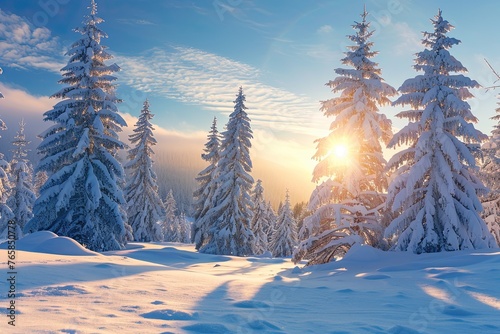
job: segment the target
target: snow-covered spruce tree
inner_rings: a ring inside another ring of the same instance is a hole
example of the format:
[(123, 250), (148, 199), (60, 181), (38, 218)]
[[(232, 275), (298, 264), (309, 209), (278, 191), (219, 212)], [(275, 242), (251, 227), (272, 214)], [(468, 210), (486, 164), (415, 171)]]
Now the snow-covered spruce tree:
[(365, 10), (361, 16), (363, 20), (352, 25), (357, 34), (347, 36), (354, 43), (345, 54), (342, 63), (351, 68), (338, 68), (334, 71), (338, 76), (327, 84), (335, 94), (340, 92), (340, 96), (323, 102), (321, 109), (327, 117), (336, 117), (330, 126), (330, 134), (317, 140), (317, 151), (314, 158), (319, 161), (313, 173), (313, 180), (317, 182), (328, 178), (312, 193), (309, 208), (314, 213), (304, 221), (300, 235), (308, 238), (301, 242), (294, 257), (296, 262), (304, 258), (309, 259), (309, 265), (330, 262), (335, 256), (341, 256), (355, 243), (364, 243), (377, 246), (382, 239), (383, 230), (380, 223), (381, 212), (384, 210), (385, 192), (387, 188), (386, 162), (383, 156), (381, 143), (387, 143), (392, 136), (390, 120), (383, 114), (379, 112), (379, 107), (390, 103), (389, 97), (396, 94), (396, 90), (382, 80), (378, 64), (370, 60), (377, 54), (372, 48), (370, 24), (366, 19), (368, 14)]
[(276, 229), (273, 234), (269, 246), (269, 248), (274, 257), (287, 257), (292, 255), (298, 243), (297, 232), (297, 224), (294, 218), (290, 203), (289, 194), (287, 189), (285, 201), (276, 223)]
[(251, 228), (253, 232), (255, 237), (255, 241), (254, 252), (257, 255), (264, 253), (268, 250), (268, 237), (266, 233), (269, 225), (267, 207), (263, 195), (264, 190), (262, 184), (261, 179), (257, 180), (254, 188), (252, 192), (252, 201), (254, 205), (253, 210), (253, 218), (251, 224)]
[(68, 65), (62, 68), (63, 78), (58, 82), (68, 85), (51, 97), (63, 99), (44, 115), (44, 120), (56, 123), (41, 135), (43, 142), (39, 145), (38, 150), (42, 157), (37, 169), (46, 171), (50, 177), (41, 189), (33, 210), (34, 217), (25, 227), (26, 232), (49, 230), (59, 235), (71, 237), (92, 250), (97, 251), (117, 250), (124, 247), (126, 234), (126, 214), (123, 208), (125, 201), (118, 181), (123, 178), (123, 168), (115, 157), (116, 152), (126, 146), (117, 139), (118, 133), (126, 123), (118, 113), (116, 103), (120, 102), (115, 93), (113, 73), (120, 69), (116, 64), (106, 65), (105, 61), (113, 58), (100, 43), (106, 35), (98, 26), (103, 20), (97, 16), (97, 6), (94, 0), (90, 0), (90, 14), (86, 15), (82, 27), (75, 29), (83, 36), (73, 44), (66, 54), (70, 57)]
[[(13, 219), (14, 215), (7, 203), (10, 193), (11, 187), (8, 175), (10, 171), (9, 170), (9, 164), (3, 159), (4, 155), (0, 152), (0, 240), (8, 239), (8, 224), (9, 220)], [(17, 233), (21, 232), (18, 229)]]
[(199, 251), (204, 253), (243, 256), (253, 254), (255, 238), (251, 230), (252, 211), (253, 205), (250, 194), (254, 182), (251, 173), (252, 164), (249, 151), (251, 146), (252, 132), (250, 125), (250, 120), (246, 112), (245, 99), (241, 86), (235, 102), (234, 110), (231, 114), (222, 139), (219, 163), (216, 172), (218, 176), (215, 182), (218, 186), (215, 193), (216, 205), (205, 214), (204, 219), (212, 220), (213, 224), (208, 231), (208, 242)]
[(180, 227), (178, 218), (176, 214), (177, 208), (177, 204), (175, 198), (174, 199), (172, 188), (168, 193), (164, 202), (165, 211), (165, 215), (163, 220), (161, 223), (162, 228), (164, 237), (164, 241), (175, 242), (180, 242)]
[(499, 122), (495, 126), (489, 139), (482, 147), (484, 154), (484, 159), (480, 171), (480, 176), (485, 185), (489, 188), (489, 193), (481, 197), (482, 204), (484, 209), (482, 213), (482, 217), (486, 223), (489, 230), (495, 238), (498, 245), (500, 246), (500, 161), (500, 107), (495, 110), (498, 114), (491, 119)]
[(267, 243), (270, 244), (272, 235), (274, 232), (277, 220), (278, 217), (277, 217), (276, 213), (273, 208), (270, 201), (268, 201), (266, 205), (266, 219), (268, 223), (267, 226), (264, 226), (264, 232), (267, 237)]
[(432, 21), (434, 32), (424, 32), (424, 51), (417, 53), (414, 68), (424, 73), (405, 81), (399, 90), (402, 95), (393, 104), (398, 105), (408, 105), (411, 109), (399, 113), (397, 117), (409, 119), (409, 123), (393, 137), (388, 146), (409, 145), (408, 148), (396, 154), (388, 163), (388, 167), (395, 171), (395, 177), (389, 188), (387, 205), (397, 216), (388, 227), (385, 234), (391, 241), (395, 250), (423, 253), (494, 247), (495, 242), (478, 213), (482, 207), (477, 195), (484, 193), (485, 189), (474, 173), (475, 159), (471, 152), (486, 136), (474, 128), (473, 123), (477, 121), (465, 100), (472, 97), (469, 88), (479, 87), (477, 82), (459, 73), (467, 72), (466, 68), (447, 51), (453, 46), (461, 43), (457, 39), (445, 36), (454, 27), (443, 19), (441, 9)]
[(154, 128), (150, 122), (154, 115), (149, 111), (149, 102), (146, 100), (143, 105), (140, 116), (135, 126), (134, 133), (128, 137), (130, 141), (135, 147), (129, 150), (128, 155), (129, 161), (125, 167), (129, 174), (127, 183), (124, 190), (127, 203), (127, 212), (128, 222), (133, 231), (134, 240), (140, 242), (163, 241), (163, 233), (159, 223), (164, 215), (164, 208), (163, 203), (158, 193), (157, 177), (153, 169), (153, 159), (154, 152), (151, 148), (157, 143), (153, 135)]
[(22, 232), (27, 222), (33, 217), (32, 210), (36, 197), (33, 188), (32, 180), (33, 178), (33, 169), (31, 164), (27, 158), (27, 150), (26, 146), (30, 143), (25, 138), (24, 130), (25, 124), (23, 120), (19, 125), (20, 127), (12, 143), (15, 148), (13, 151), (13, 158), (10, 164), (10, 171), (11, 191), (7, 203), (14, 215), (14, 219), (17, 225), (18, 230), (17, 237), (20, 238), (23, 234)]
[(188, 221), (184, 212), (181, 212), (181, 213), (178, 218), (179, 222), (180, 234), (180, 238), (179, 242), (184, 243), (191, 243), (191, 229), (192, 231), (191, 223)]
[(201, 156), (203, 160), (207, 161), (209, 165), (204, 170), (200, 172), (196, 178), (199, 186), (193, 194), (194, 199), (193, 210), (193, 214), (194, 220), (191, 239), (197, 250), (198, 250), (207, 243), (208, 231), (213, 221), (205, 217), (207, 212), (215, 206), (215, 191), (217, 188), (215, 181), (217, 178), (217, 165), (219, 160), (220, 138), (217, 128), (217, 120), (215, 116), (210, 131), (207, 137), (207, 142), (205, 146), (204, 152)]
[[(10, 189), (10, 185), (8, 175), (6, 170), (9, 168), (8, 163), (3, 159), (4, 155), (0, 152), (0, 239), (6, 239), (8, 230), (8, 221), (14, 217), (12, 212), (6, 203), (9, 193)], [(0, 130), (6, 130), (7, 128), (4, 123), (0, 118)], [(0, 99), (5, 97), (0, 93)], [(2, 73), (2, 69), (0, 67), (0, 74)]]

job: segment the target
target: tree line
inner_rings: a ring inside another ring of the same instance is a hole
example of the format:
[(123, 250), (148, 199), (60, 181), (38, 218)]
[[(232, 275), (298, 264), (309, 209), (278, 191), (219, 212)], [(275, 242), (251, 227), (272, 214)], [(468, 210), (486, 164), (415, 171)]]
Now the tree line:
[[(348, 36), (353, 45), (348, 47), (342, 62), (347, 67), (335, 69), (336, 78), (326, 83), (337, 96), (321, 103), (321, 112), (333, 119), (327, 136), (316, 140), (317, 149), (314, 157), (318, 162), (312, 175), (317, 185), (307, 206), (303, 204), (292, 208), (288, 194), (276, 214), (264, 195), (262, 180), (253, 181), (250, 155), (252, 132), (242, 86), (234, 101), (234, 109), (223, 132), (219, 132), (214, 118), (202, 156), (207, 165), (195, 178), (198, 186), (193, 195), (192, 223), (177, 208), (171, 191), (163, 202), (158, 195), (157, 177), (153, 170), (154, 139), (149, 102), (145, 101), (130, 141), (135, 146), (128, 151), (128, 161), (123, 168), (117, 158), (118, 151), (128, 148), (117, 136), (125, 122), (118, 113), (119, 98), (115, 95), (117, 64), (105, 65), (112, 57), (100, 43), (106, 35), (99, 27), (96, 1), (91, 0), (90, 11), (77, 31), (82, 35), (68, 50), (69, 63), (61, 70), (63, 88), (52, 96), (61, 100), (43, 116), (52, 126), (41, 135), (43, 141), (37, 148), (42, 157), (34, 172), (26, 158), (23, 122), (14, 141), (14, 157), (10, 165), (0, 159), (0, 224), (14, 216), (24, 234), (46, 229), (73, 238), (90, 249), (100, 251), (122, 249), (128, 241), (160, 241), (193, 242), (197, 250), (208, 254), (293, 256), (295, 263), (305, 259), (309, 265), (325, 263), (344, 255), (354, 244), (365, 244), (384, 249), (421, 253), (497, 247), (500, 236), (499, 145), (500, 123), (494, 127), (490, 138), (473, 127), (476, 120), (467, 101), (473, 97), (469, 89), (479, 87), (479, 83), (463, 75), (467, 70), (449, 51), (459, 40), (446, 36), (454, 27), (443, 18), (441, 10), (432, 20), (433, 32), (423, 32), (424, 50), (416, 54), (414, 69), (420, 73), (409, 79), (397, 90), (384, 81), (377, 63), (371, 60), (375, 55), (367, 10), (353, 26), (355, 34)], [(409, 121), (398, 133), (392, 134), (392, 123), (378, 108), (385, 105), (401, 106), (405, 109), (396, 115)], [(388, 162), (382, 154), (383, 146), (400, 149)], [(35, 172), (39, 179), (36, 187), (28, 183)], [(346, 156), (340, 157), (334, 148), (342, 146)]]

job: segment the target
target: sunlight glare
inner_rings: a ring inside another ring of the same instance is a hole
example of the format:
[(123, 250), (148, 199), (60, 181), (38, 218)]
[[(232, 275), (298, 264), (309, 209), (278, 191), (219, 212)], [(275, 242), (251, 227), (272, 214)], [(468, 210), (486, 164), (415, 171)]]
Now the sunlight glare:
[(346, 158), (348, 154), (348, 150), (346, 146), (347, 145), (339, 144), (335, 146), (334, 145), (332, 152), (338, 159)]

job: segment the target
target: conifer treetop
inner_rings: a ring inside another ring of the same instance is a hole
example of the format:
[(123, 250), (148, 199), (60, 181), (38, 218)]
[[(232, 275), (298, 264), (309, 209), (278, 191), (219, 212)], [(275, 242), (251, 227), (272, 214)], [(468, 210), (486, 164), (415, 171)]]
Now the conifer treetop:
[(26, 138), (24, 132), (25, 127), (26, 123), (25, 124), (24, 119), (23, 118), (19, 124), (19, 128), (14, 139), (12, 143), (15, 148), (12, 150), (13, 154), (13, 160), (17, 161), (28, 162), (27, 155), (28, 149), (25, 147), (30, 144), (30, 141), (26, 140)]

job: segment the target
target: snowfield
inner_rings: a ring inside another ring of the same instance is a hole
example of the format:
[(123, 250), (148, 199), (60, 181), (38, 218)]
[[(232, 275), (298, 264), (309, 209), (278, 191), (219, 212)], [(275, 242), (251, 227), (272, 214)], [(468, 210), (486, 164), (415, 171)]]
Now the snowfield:
[[(470, 251), (417, 255), (401, 252), (383, 252), (367, 246), (355, 246), (341, 261), (313, 267), (295, 266), (289, 259), (219, 256), (196, 253), (192, 245), (169, 243), (130, 243), (126, 250), (102, 253), (90, 252), (73, 240), (47, 232), (38, 232), (17, 241), (16, 264), (16, 327), (7, 326), (8, 286), (2, 282), (0, 298), (2, 317), (2, 333), (280, 333), (386, 333), (399, 334), (422, 333), (500, 333), (500, 250)], [(7, 270), (7, 255), (4, 243), (0, 252), (5, 282)]]

